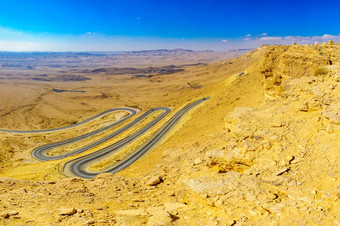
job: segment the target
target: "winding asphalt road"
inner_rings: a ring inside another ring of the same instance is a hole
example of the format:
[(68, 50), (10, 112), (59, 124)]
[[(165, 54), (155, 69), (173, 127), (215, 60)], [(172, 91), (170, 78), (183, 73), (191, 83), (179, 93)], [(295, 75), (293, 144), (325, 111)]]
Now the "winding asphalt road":
[(119, 150), (132, 142), (145, 133), (160, 121), (170, 112), (170, 108), (162, 107), (151, 109), (141, 115), (131, 122), (107, 136), (78, 149), (61, 155), (53, 156), (48, 155), (48, 151), (52, 149), (67, 145), (80, 140), (88, 138), (105, 131), (123, 122), (136, 114), (136, 110), (129, 108), (117, 108), (108, 110), (76, 124), (66, 126), (52, 129), (30, 131), (20, 130), (16, 130), (0, 129), (0, 132), (17, 133), (25, 133), (29, 134), (34, 133), (48, 133), (68, 129), (85, 124), (95, 119), (115, 111), (128, 111), (130, 114), (118, 121), (107, 126), (73, 138), (48, 144), (35, 148), (31, 153), (32, 157), (42, 161), (61, 159), (89, 150), (89, 149), (99, 145), (132, 127), (151, 114), (157, 111), (163, 111), (163, 113), (156, 117), (156, 118), (140, 129), (115, 143), (90, 154), (71, 160), (65, 164), (63, 170), (66, 175), (72, 177), (92, 178), (100, 173), (115, 173), (128, 167), (152, 149), (179, 120), (184, 114), (194, 107), (208, 100), (211, 97), (206, 97), (193, 102), (187, 105), (174, 114), (150, 139), (141, 146), (118, 162), (113, 164), (111, 168), (102, 172), (90, 172), (86, 170), (89, 165)]
[(101, 172), (96, 172), (96, 173), (87, 171), (86, 168), (95, 161), (102, 158), (106, 155), (111, 154), (117, 151), (131, 142), (143, 134), (158, 122), (160, 120), (155, 120), (147, 126), (138, 131), (132, 135), (125, 138), (116, 143), (95, 152), (90, 154), (70, 161), (65, 164), (63, 170), (66, 175), (72, 177), (92, 178), (101, 173), (115, 173), (121, 170), (126, 168), (136, 161), (153, 148), (164, 136), (179, 120), (184, 114), (194, 107), (203, 102), (209, 99), (209, 97), (206, 97), (193, 102), (187, 105), (177, 112), (172, 118), (168, 120), (165, 124), (157, 133), (139, 148), (114, 165), (111, 169)]
[(37, 133), (48, 133), (63, 130), (68, 129), (85, 124), (95, 119), (103, 116), (112, 112), (119, 111), (127, 111), (131, 113), (126, 117), (116, 123), (116, 124), (111, 126), (111, 127), (114, 126), (119, 123), (128, 119), (136, 114), (136, 110), (129, 108), (116, 108), (114, 109), (110, 109), (96, 115), (78, 123), (62, 127), (50, 129), (40, 130), (16, 130), (0, 129), (0, 132), (15, 133), (26, 133), (30, 134)]
[[(34, 149), (31, 153), (33, 157), (41, 161), (44, 161), (62, 159), (86, 151), (109, 140), (125, 131), (135, 125), (148, 116), (153, 113), (157, 111), (165, 111), (157, 119), (156, 117), (157, 122), (166, 116), (170, 112), (170, 108), (164, 108), (158, 107), (160, 108), (154, 108), (149, 110), (135, 119), (133, 121), (114, 132), (103, 138), (91, 143), (91, 144), (85, 146), (71, 152), (66, 153), (61, 155), (53, 156), (48, 155), (48, 151), (52, 149), (57, 148), (92, 136), (107, 130), (118, 124), (122, 122), (122, 120), (118, 122), (112, 124), (108, 126), (91, 132), (83, 135), (66, 140), (61, 141), (41, 146)], [(129, 115), (130, 117), (134, 115), (135, 111)], [(124, 118), (124, 122), (125, 120), (128, 118)], [(149, 128), (147, 126), (146, 130)], [(118, 109), (121, 110), (121, 108)]]

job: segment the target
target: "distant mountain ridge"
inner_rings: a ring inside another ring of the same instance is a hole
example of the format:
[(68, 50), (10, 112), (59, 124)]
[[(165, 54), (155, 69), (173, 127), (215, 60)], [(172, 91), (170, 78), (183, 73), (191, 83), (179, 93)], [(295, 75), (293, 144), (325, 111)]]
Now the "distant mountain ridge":
[(157, 50), (152, 50), (134, 51), (128, 51), (123, 53), (124, 55), (137, 56), (177, 56), (188, 55), (199, 54), (211, 53), (215, 52), (211, 50), (193, 51), (195, 50), (185, 49), (175, 49), (171, 50), (165, 49), (159, 49)]
[(215, 62), (233, 58), (240, 56), (252, 50), (248, 49), (224, 51), (202, 50), (179, 49), (166, 49), (146, 50), (136, 51), (113, 51), (69, 52), (10, 52), (0, 51), (0, 70), (33, 70), (38, 67), (53, 68), (84, 68), (88, 69), (92, 68), (115, 67), (119, 68), (124, 67), (134, 67), (145, 68), (145, 66), (157, 66), (176, 65), (191, 64)]
[[(75, 52), (77, 51), (53, 52), (48, 51), (44, 52), (39, 51), (35, 52), (34, 51), (30, 52), (20, 52), (0, 51), (0, 59), (7, 59), (12, 58), (17, 59), (33, 57), (40, 58), (47, 58), (64, 57), (68, 58), (73, 57), (91, 57), (119, 55), (124, 56), (169, 56), (190, 55), (209, 54), (214, 53), (218, 53), (212, 50), (194, 50), (177, 48), (172, 50), (168, 49), (144, 50), (132, 51), (83, 51)], [(236, 50), (224, 51), (220, 51), (223, 52), (247, 51), (253, 50), (251, 49), (234, 49)]]

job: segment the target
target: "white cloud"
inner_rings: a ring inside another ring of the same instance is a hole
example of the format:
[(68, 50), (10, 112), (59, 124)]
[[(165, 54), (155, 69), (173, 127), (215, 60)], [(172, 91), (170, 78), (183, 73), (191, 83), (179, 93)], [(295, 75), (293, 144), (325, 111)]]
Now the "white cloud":
[(106, 36), (102, 34), (88, 31), (82, 35), (53, 35), (42, 33), (31, 33), (13, 29), (5, 28), (0, 26), (0, 51), (115, 51), (134, 50), (157, 49), (167, 49), (184, 48), (196, 50), (212, 49), (213, 50), (228, 50), (242, 48), (255, 48), (262, 44), (292, 44), (294, 41), (298, 44), (314, 44), (315, 40), (321, 43), (330, 39), (336, 42), (340, 42), (340, 35), (325, 34), (317, 36), (267, 36), (266, 33), (252, 37), (250, 34), (242, 37), (232, 39), (210, 38), (205, 39), (185, 38), (168, 38), (148, 37)]
[(265, 33), (260, 34), (263, 36), (267, 36), (269, 34)]
[(328, 34), (324, 34), (324, 35), (320, 37), (323, 39), (334, 39), (340, 37), (338, 36)]
[(246, 37), (251, 37), (251, 34), (247, 34)]
[(260, 38), (260, 40), (267, 41), (278, 41), (282, 40), (282, 37), (276, 37), (266, 36), (268, 37), (264, 37)]
[(285, 36), (282, 38), (287, 39), (294, 39), (296, 37), (292, 36)]
[(295, 43), (300, 44), (313, 44), (316, 42), (322, 43), (323, 42), (331, 39), (335, 42), (340, 42), (340, 35), (336, 35), (324, 34), (326, 35), (316, 36), (266, 36), (257, 38), (249, 39), (243, 39), (243, 42), (248, 44), (246, 45), (255, 47), (262, 44), (276, 44), (283, 45)]
[(92, 35), (96, 35), (96, 33), (94, 32), (86, 32), (85, 35), (92, 36)]

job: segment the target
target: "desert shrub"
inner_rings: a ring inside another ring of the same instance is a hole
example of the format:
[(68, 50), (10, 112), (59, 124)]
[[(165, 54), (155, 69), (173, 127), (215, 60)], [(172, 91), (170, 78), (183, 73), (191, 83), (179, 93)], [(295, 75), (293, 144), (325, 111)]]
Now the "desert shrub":
[(319, 67), (314, 70), (314, 74), (315, 76), (324, 75), (328, 74), (329, 70), (327, 68), (323, 67)]

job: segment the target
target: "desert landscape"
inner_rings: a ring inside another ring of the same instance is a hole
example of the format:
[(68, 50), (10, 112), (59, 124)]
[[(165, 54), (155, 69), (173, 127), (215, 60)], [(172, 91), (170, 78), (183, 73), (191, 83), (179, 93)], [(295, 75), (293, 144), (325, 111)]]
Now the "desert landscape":
[(0, 53), (0, 194), (0, 224), (7, 225), (338, 225), (340, 221), (340, 164), (340, 101), (340, 44), (331, 41), (318, 45), (262, 45), (255, 49), (241, 49), (227, 52), (176, 50), (163, 50), (105, 53)]
[(246, 226), (250, 225), (269, 226), (311, 225), (340, 226), (340, 42), (339, 23), (340, 1), (333, 0), (324, 2), (302, 0), (286, 1), (199, 1), (170, 1), (138, 0), (120, 1), (98, 0), (69, 1), (19, 0), (0, 2), (0, 226), (144, 226)]

